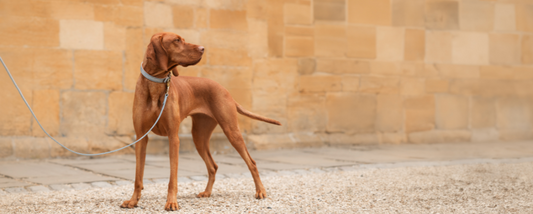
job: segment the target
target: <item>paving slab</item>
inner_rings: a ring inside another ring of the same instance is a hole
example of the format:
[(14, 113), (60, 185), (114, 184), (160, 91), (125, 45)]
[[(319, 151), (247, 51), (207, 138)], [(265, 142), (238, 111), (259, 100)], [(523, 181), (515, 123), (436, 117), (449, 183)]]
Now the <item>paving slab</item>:
[(16, 187), (12, 188), (8, 188), (4, 189), (6, 192), (11, 193), (23, 193), (27, 192), (27, 190), (23, 188), (19, 187)]
[(134, 183), (130, 181), (126, 181), (120, 180), (119, 181), (115, 181), (115, 184), (118, 186), (122, 186), (131, 185)]
[(260, 173), (261, 171), (266, 170), (287, 170), (298, 169), (309, 168), (309, 166), (307, 165), (290, 164), (286, 163), (281, 163), (266, 161), (256, 161), (256, 164)]
[(77, 183), (75, 184), (71, 184), (72, 188), (76, 190), (80, 190), (92, 188), (93, 187), (89, 184), (85, 183)]
[(79, 170), (69, 167), (46, 162), (19, 162), (17, 163), (9, 163), (0, 165), (0, 174), (6, 175), (10, 177), (17, 178), (40, 177), (67, 176), (70, 175), (76, 175), (80, 174)]
[(50, 188), (54, 190), (67, 190), (72, 189), (72, 187), (67, 185), (59, 184), (52, 184), (54, 185), (50, 185)]
[(208, 179), (208, 177), (206, 176), (190, 176), (190, 180), (191, 179), (195, 181), (207, 181)]
[(178, 177), (178, 183), (188, 182), (192, 182), (194, 180), (189, 179), (191, 178), (185, 177)]
[(22, 181), (18, 181), (13, 179), (8, 178), (4, 178), (0, 177), (0, 188), (11, 187), (19, 187), (33, 185), (33, 184)]
[(101, 188), (108, 188), (113, 186), (110, 183), (106, 182), (94, 182), (90, 184), (94, 187)]
[(75, 183), (85, 182), (102, 181), (107, 181), (120, 180), (118, 179), (113, 177), (103, 176), (83, 171), (79, 171), (79, 174), (75, 175), (62, 176), (46, 177), (29, 178), (25, 179), (24, 180), (41, 184), (49, 185), (52, 184)]
[(28, 189), (33, 192), (47, 192), (51, 190), (47, 187), (39, 185), (40, 186), (29, 186)]

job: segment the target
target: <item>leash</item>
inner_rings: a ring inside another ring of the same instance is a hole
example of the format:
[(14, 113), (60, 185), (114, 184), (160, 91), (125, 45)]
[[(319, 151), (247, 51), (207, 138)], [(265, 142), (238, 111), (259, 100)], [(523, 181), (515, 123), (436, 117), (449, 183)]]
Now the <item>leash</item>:
[(113, 153), (121, 150), (131, 146), (135, 144), (147, 136), (149, 132), (153, 131), (152, 130), (158, 122), (162, 114), (166, 104), (167, 100), (169, 94), (170, 80), (166, 81), (166, 89), (165, 96), (162, 107), (161, 111), (157, 119), (151, 128), (140, 138), (134, 142), (121, 148), (106, 152), (94, 154), (90, 154), (80, 153), (72, 150), (60, 143), (49, 134), (43, 127), (40, 123), (29, 104), (28, 103), (22, 93), (7, 67), (4, 62), (2, 58), (0, 56), (0, 60), (4, 67), (10, 78), (27, 107), (30, 111), (33, 116), (33, 117), (37, 122), (40, 127), (45, 133), (45, 134), (59, 145), (69, 151), (76, 154), (84, 156), (95, 156)]

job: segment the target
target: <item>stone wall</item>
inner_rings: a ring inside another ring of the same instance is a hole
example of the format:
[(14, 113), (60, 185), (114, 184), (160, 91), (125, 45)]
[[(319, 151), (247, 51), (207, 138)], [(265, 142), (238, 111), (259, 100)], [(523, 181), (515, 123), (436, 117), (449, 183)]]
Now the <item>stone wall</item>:
[[(162, 31), (175, 32), (190, 42), (206, 46), (206, 54), (198, 66), (181, 68), (180, 75), (210, 78), (224, 85), (238, 102), (249, 110), (281, 121), (284, 126), (275, 126), (240, 116), (240, 125), (250, 148), (261, 149), (345, 144), (414, 143), (497, 141), (533, 139), (533, 2), (526, 0), (183, 0), (30, 0), (24, 1), (0, 0), (0, 56), (4, 59), (45, 128), (60, 141), (80, 152), (99, 152), (125, 145), (133, 140), (131, 113), (133, 94), (145, 48), (152, 34)], [(22, 102), (6, 74), (0, 71), (0, 113), (0, 157), (36, 158), (66, 156), (70, 154), (46, 138)], [(188, 118), (182, 125), (182, 151), (194, 150), (190, 137), (191, 122)], [(229, 146), (217, 127), (213, 149), (226, 152)], [(165, 139), (154, 137), (149, 146), (153, 153), (165, 151)]]

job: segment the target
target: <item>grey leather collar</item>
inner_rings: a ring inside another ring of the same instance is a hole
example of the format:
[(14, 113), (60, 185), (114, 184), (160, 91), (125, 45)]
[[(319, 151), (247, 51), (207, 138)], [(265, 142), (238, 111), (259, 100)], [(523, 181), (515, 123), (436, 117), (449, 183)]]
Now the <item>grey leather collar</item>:
[(166, 82), (170, 81), (170, 74), (169, 72), (169, 76), (165, 78), (159, 78), (152, 76), (145, 71), (142, 66), (142, 64), (141, 63), (140, 69), (143, 76), (149, 80), (157, 83), (168, 83)]

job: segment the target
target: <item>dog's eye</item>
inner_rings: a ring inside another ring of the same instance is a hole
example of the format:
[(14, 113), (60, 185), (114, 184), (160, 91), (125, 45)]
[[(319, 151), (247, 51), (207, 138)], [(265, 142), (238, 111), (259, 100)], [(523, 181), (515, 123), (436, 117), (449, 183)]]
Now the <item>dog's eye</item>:
[(181, 39), (179, 38), (174, 41), (178, 42), (181, 42)]

